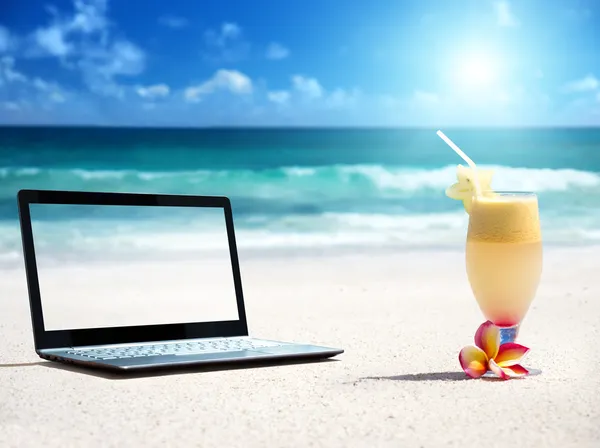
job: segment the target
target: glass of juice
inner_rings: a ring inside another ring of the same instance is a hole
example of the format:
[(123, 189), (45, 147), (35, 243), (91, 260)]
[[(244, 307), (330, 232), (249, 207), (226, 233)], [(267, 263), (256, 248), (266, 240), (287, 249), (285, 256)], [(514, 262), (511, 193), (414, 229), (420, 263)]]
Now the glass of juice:
[(500, 343), (514, 342), (517, 336), (519, 327), (529, 308), (536, 294), (541, 277), (543, 260), (542, 239), (537, 195), (531, 192), (485, 191), (480, 195), (473, 195), (471, 207), (466, 246), (466, 267), (469, 283), (479, 306), (486, 319), (500, 328)]

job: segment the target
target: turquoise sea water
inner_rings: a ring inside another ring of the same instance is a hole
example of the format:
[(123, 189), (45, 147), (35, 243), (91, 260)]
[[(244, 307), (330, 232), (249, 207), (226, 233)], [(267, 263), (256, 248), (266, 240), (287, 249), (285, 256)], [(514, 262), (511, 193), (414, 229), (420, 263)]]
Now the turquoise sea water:
[[(0, 260), (20, 259), (20, 238), (17, 225), (15, 194), (20, 188), (35, 188), (224, 195), (232, 198), (239, 248), (294, 247), (328, 247), (344, 245), (463, 246), (468, 218), (459, 203), (444, 196), (444, 189), (455, 181), (456, 164), (463, 163), (435, 133), (435, 129), (378, 130), (350, 129), (215, 129), (211, 130), (0, 127)], [(600, 129), (535, 129), (470, 130), (448, 129), (446, 133), (481, 166), (495, 168), (494, 189), (535, 191), (539, 196), (544, 239), (547, 244), (588, 244), (600, 241)], [(70, 237), (60, 221), (84, 220), (89, 235), (104, 228), (102, 218), (75, 216), (66, 211), (51, 223), (53, 245), (58, 251)], [(131, 250), (140, 234), (132, 224), (120, 236), (124, 250)], [(171, 237), (186, 231), (185, 219), (168, 223)], [(165, 248), (173, 238), (162, 240)]]

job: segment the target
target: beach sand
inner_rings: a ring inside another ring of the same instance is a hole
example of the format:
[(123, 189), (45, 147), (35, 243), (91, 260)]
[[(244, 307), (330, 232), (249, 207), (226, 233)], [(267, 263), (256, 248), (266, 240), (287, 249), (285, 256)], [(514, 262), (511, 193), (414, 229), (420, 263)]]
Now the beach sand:
[[(546, 249), (542, 285), (521, 329), (520, 341), (532, 349), (525, 364), (544, 370), (542, 376), (506, 381), (467, 380), (457, 360), (459, 349), (473, 342), (473, 334), (483, 319), (467, 283), (463, 251), (425, 251), (363, 254), (359, 253), (257, 257), (241, 251), (242, 273), (250, 331), (253, 336), (285, 340), (311, 342), (346, 349), (335, 361), (231, 370), (190, 370), (122, 377), (71, 368), (41, 360), (34, 354), (24, 270), (19, 268), (0, 271), (0, 333), (3, 339), (0, 354), (0, 447), (52, 446), (353, 447), (429, 447), (452, 446), (522, 447), (594, 447), (600, 438), (600, 363), (597, 351), (600, 327), (599, 248)], [(182, 273), (191, 267), (181, 264)]]

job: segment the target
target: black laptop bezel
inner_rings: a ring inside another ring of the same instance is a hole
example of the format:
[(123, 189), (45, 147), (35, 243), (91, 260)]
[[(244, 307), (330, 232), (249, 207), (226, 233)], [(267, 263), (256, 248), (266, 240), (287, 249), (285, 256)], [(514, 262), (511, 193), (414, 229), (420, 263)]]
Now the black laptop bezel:
[[(136, 193), (102, 192), (51, 190), (24, 190), (18, 192), (17, 197), (26, 275), (34, 337), (36, 351), (48, 349), (97, 345), (190, 339), (197, 338), (247, 336), (248, 330), (242, 288), (240, 269), (234, 227), (231, 203), (227, 197)], [(120, 327), (59, 330), (45, 330), (29, 204), (90, 205), (155, 206), (174, 207), (218, 207), (224, 210), (238, 311), (239, 321), (198, 322)]]

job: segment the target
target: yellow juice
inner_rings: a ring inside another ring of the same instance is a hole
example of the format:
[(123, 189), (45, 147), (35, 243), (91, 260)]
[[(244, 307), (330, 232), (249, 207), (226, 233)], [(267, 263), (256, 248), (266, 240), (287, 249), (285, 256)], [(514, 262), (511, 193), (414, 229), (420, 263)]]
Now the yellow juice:
[(506, 327), (519, 324), (527, 312), (539, 285), (542, 269), (542, 241), (537, 198), (534, 194), (520, 193), (499, 193), (473, 199), (470, 215), (466, 249), (466, 265), (468, 277), (474, 295), (485, 317), (498, 326)]

